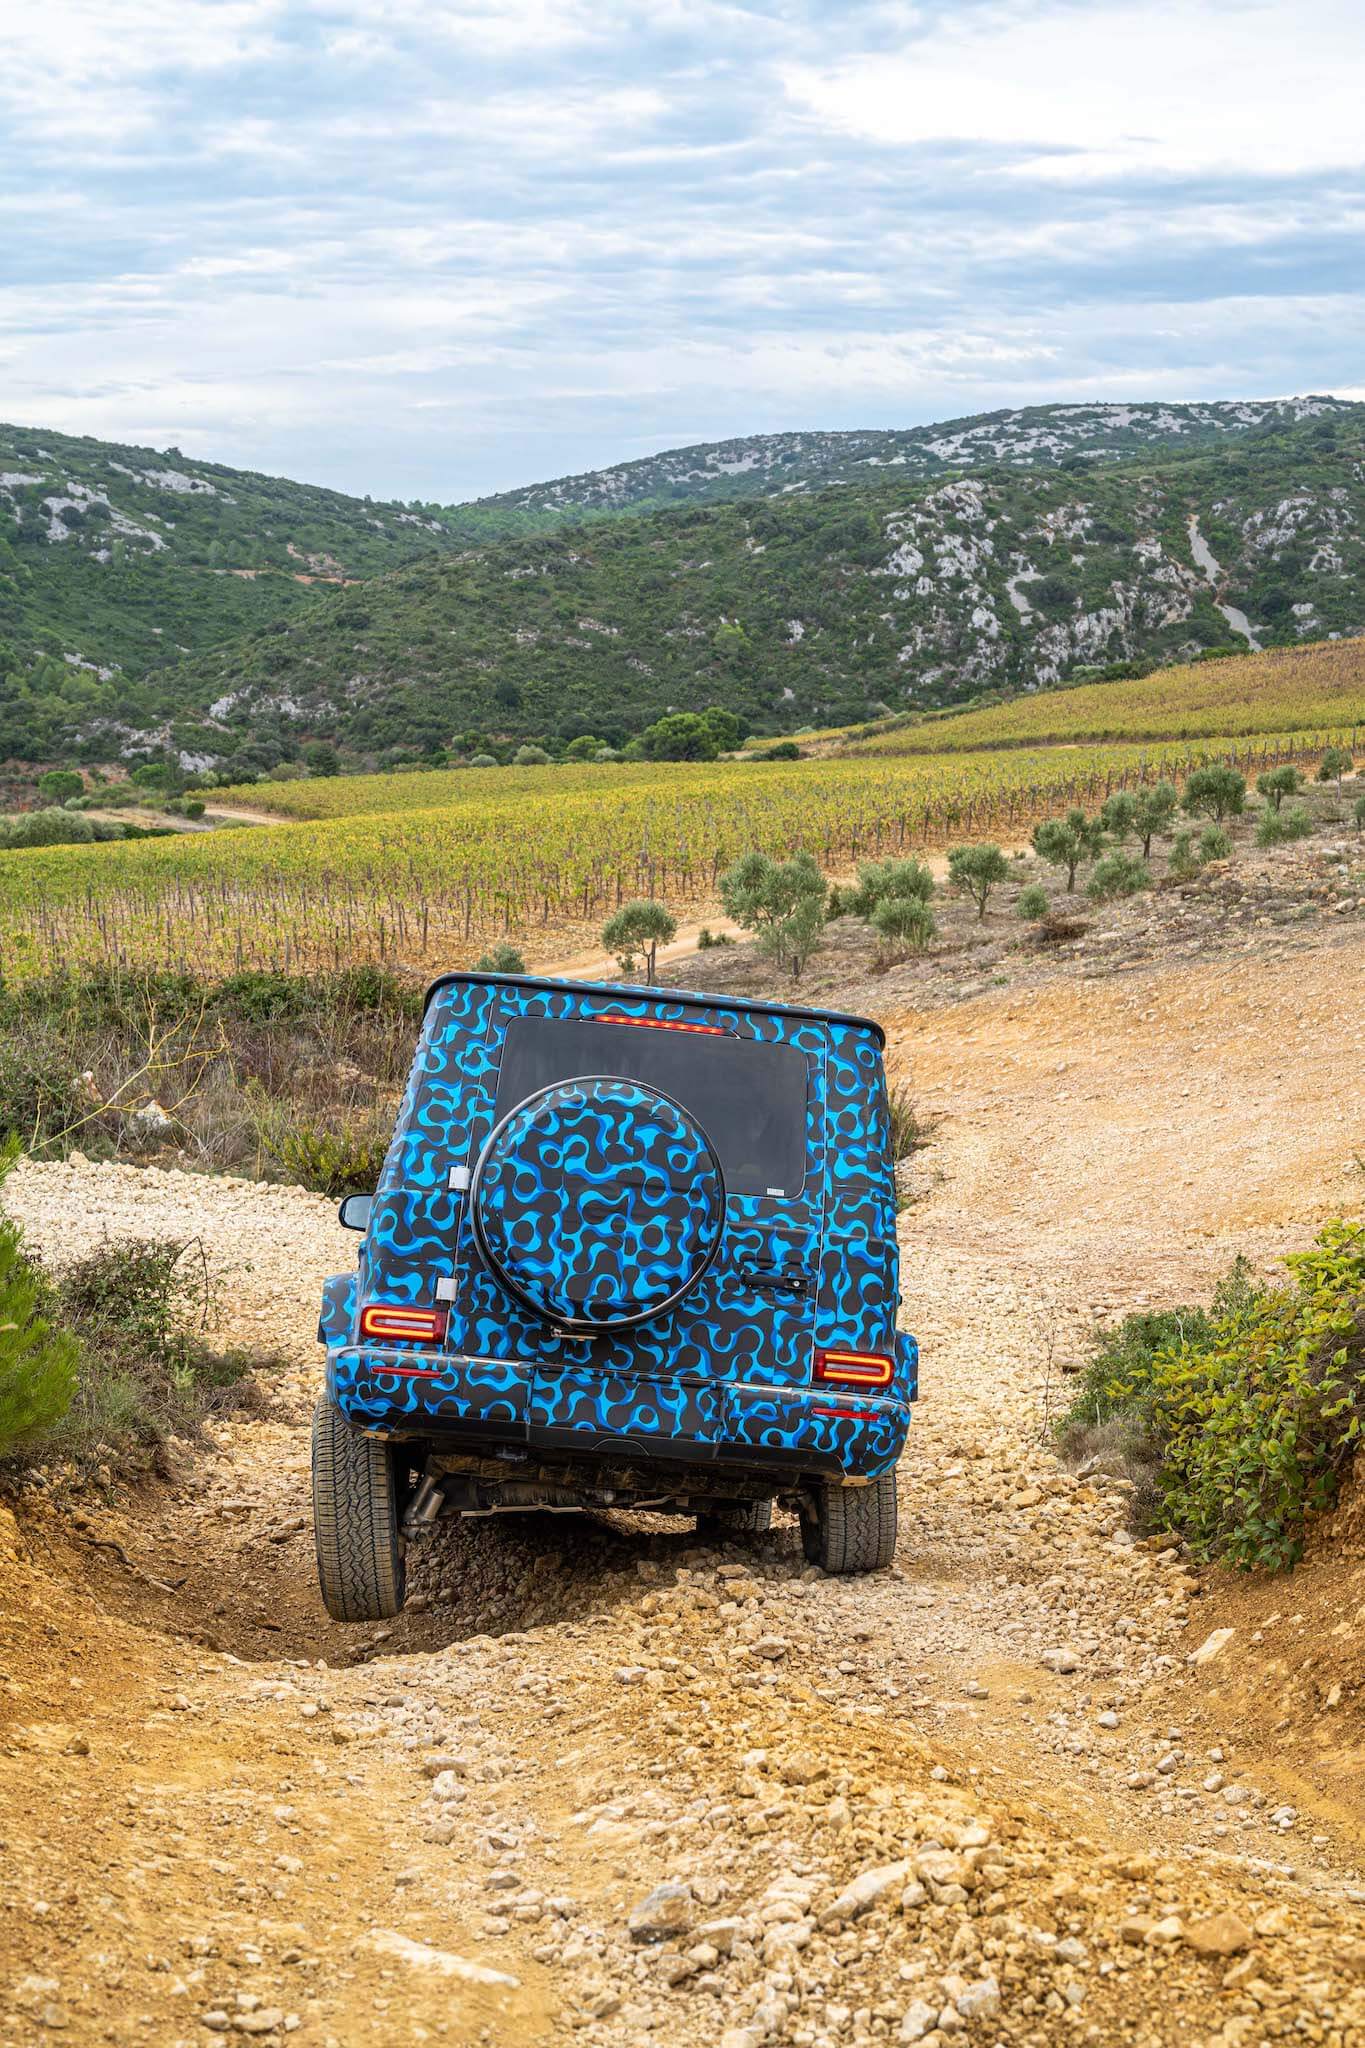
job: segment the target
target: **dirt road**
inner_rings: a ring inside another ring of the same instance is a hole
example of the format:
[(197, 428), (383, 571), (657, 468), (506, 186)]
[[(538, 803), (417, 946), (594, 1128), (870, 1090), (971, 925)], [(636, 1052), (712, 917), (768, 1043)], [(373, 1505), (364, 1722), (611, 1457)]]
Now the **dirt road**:
[[(312, 1326), (318, 1279), (351, 1256), (327, 1204), (296, 1193), (122, 1168), (21, 1167), (7, 1200), (57, 1256), (113, 1227), (200, 1229), (226, 1277), (232, 1333), (281, 1345), (296, 1362), (274, 1421), (237, 1424), (182, 1489), (124, 1510), (0, 1519), (0, 2041), (201, 2043), (240, 2035), (333, 2044), (457, 2041), (820, 2048), (861, 2042), (1350, 2043), (1365, 2040), (1360, 1632), (1330, 1630), (1365, 1599), (1359, 1543), (1275, 1587), (1228, 1586), (1130, 1543), (1117, 1490), (1061, 1473), (1045, 1446), (1045, 1412), (1094, 1317), (1203, 1292), (1238, 1250), (1269, 1266), (1327, 1214), (1358, 1210), (1365, 939), (1272, 960), (1187, 961), (889, 1017), (892, 1063), (944, 1117), (903, 1230), (906, 1318), (924, 1346), (923, 1393), (902, 1475), (902, 1543), (893, 1573), (852, 1585), (808, 1573), (789, 1525), (755, 1551), (704, 1549), (687, 1525), (547, 1517), (442, 1530), (422, 1548), (410, 1611), (392, 1627), (343, 1631), (321, 1616), (310, 1576), (304, 1424), (316, 1378)], [(1223, 1657), (1195, 1667), (1190, 1654), (1223, 1622), (1238, 1630)], [(1312, 1645), (1282, 1629), (1322, 1613)]]

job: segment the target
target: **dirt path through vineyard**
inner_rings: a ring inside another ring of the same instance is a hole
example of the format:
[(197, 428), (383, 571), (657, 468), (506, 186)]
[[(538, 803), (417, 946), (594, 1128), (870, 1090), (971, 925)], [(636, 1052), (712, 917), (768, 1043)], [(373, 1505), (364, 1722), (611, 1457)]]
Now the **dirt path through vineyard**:
[[(687, 1525), (547, 1517), (445, 1528), (421, 1547), (410, 1610), (392, 1627), (344, 1631), (321, 1616), (311, 1577), (306, 1471), (317, 1281), (351, 1256), (327, 1203), (289, 1191), (118, 1167), (22, 1166), (6, 1195), (36, 1242), (57, 1258), (127, 1227), (201, 1232), (225, 1281), (230, 1334), (279, 1343), (294, 1361), (275, 1420), (235, 1425), (180, 1489), (114, 1510), (0, 1520), (0, 2042), (199, 2044), (242, 2036), (307, 2044), (580, 2041), (592, 2048), (833, 2048), (875, 2042), (1355, 2043), (1365, 2039), (1361, 1693), (1338, 1679), (1336, 1705), (1272, 1731), (1250, 1696), (1286, 1685), (1270, 1613), (1313, 1606), (1312, 1578), (1248, 1592), (1127, 1542), (1115, 1488), (1062, 1474), (1045, 1448), (1044, 1419), (1095, 1316), (1203, 1294), (1237, 1251), (1270, 1265), (1330, 1214), (1359, 1210), (1365, 946), (1355, 937), (1278, 959), (1186, 960), (888, 1018), (892, 1065), (943, 1120), (924, 1161), (925, 1194), (903, 1217), (905, 1319), (923, 1342), (923, 1393), (902, 1474), (902, 1540), (894, 1572), (857, 1584), (807, 1574), (790, 1525), (753, 1551), (702, 1548)], [(1365, 1597), (1356, 1556), (1331, 1563), (1342, 1621)], [(1196, 1667), (1189, 1656), (1224, 1621), (1238, 1630), (1224, 1657)]]

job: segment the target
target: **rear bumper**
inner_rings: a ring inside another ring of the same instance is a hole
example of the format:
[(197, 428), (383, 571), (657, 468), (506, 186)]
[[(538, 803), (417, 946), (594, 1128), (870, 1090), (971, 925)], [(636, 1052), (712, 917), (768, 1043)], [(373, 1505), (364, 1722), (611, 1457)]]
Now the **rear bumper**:
[(748, 1383), (651, 1379), (606, 1375), (582, 1367), (538, 1368), (501, 1362), (344, 1346), (328, 1351), (327, 1392), (352, 1423), (361, 1428), (423, 1438), (472, 1452), (509, 1444), (551, 1458), (599, 1457), (683, 1466), (702, 1464), (758, 1473), (875, 1478), (898, 1460), (908, 1431), (913, 1385), (902, 1394), (875, 1395), (820, 1388), (776, 1388)]

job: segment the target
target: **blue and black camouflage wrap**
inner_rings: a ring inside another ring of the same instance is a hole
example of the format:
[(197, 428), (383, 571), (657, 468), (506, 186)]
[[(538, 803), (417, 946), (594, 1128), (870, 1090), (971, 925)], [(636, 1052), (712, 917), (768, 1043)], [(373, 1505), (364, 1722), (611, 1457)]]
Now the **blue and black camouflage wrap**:
[(545, 1088), (514, 1109), (493, 1132), (474, 1169), (469, 1201), (479, 1253), (506, 1289), (538, 1318), (561, 1330), (593, 1335), (662, 1316), (706, 1270), (720, 1245), (725, 1219), (725, 1192), (720, 1162), (706, 1134), (678, 1103), (631, 1078), (580, 1077)]
[[(888, 1108), (878, 1026), (859, 1018), (673, 992), (469, 974), (448, 976), (433, 988), (355, 1273), (328, 1282), (320, 1334), (327, 1347), (329, 1393), (354, 1424), (477, 1452), (501, 1445), (686, 1466), (700, 1462), (790, 1483), (809, 1475), (876, 1477), (900, 1457), (918, 1384), (915, 1340), (897, 1333), (898, 1264)], [(525, 1016), (715, 1028), (801, 1052), (806, 1068), (806, 1170), (799, 1191), (780, 1196), (723, 1190), (709, 1139), (686, 1110), (628, 1079), (580, 1076), (496, 1119), (499, 1066), (508, 1025)], [(363, 1302), (449, 1307), (444, 1344), (358, 1343), (357, 1316)], [(893, 1356), (892, 1384), (876, 1393), (818, 1382), (815, 1357), (828, 1348)]]

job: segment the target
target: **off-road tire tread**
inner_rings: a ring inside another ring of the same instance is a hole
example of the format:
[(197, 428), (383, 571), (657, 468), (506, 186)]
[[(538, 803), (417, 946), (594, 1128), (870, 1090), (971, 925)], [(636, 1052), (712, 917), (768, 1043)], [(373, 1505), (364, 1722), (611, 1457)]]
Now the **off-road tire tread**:
[(822, 1487), (810, 1516), (802, 1516), (803, 1549), (808, 1560), (827, 1572), (838, 1574), (862, 1574), (886, 1569), (892, 1562), (897, 1540), (897, 1483), (894, 1469), (864, 1487)]
[(695, 1516), (698, 1536), (714, 1540), (764, 1536), (771, 1530), (773, 1505), (771, 1498), (738, 1502), (718, 1502)]
[(366, 1622), (392, 1618), (401, 1612), (407, 1587), (401, 1541), (398, 1479), (390, 1447), (351, 1429), (325, 1393), (319, 1399), (314, 1414), (312, 1444), (313, 1516), (318, 1575), (324, 1604), (332, 1619), (345, 1622)]

